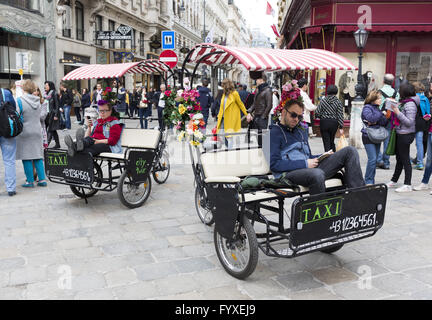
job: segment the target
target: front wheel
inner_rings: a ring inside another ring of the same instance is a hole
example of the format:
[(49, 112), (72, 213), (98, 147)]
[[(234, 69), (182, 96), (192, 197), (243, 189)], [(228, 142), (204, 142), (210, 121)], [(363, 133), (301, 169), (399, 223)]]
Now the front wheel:
[(255, 232), (249, 220), (244, 215), (242, 222), (237, 221), (234, 230), (233, 238), (229, 239), (225, 238), (218, 233), (216, 227), (214, 233), (214, 242), (218, 258), (226, 271), (235, 278), (243, 280), (253, 273), (256, 267), (258, 260), (258, 244)]
[(214, 217), (212, 211), (211, 211), (209, 202), (205, 187), (204, 187), (202, 191), (202, 195), (201, 195), (199, 187), (197, 186), (195, 190), (195, 206), (198, 216), (202, 222), (206, 225), (211, 226), (214, 222)]
[(149, 196), (151, 191), (151, 181), (150, 177), (147, 177), (146, 181), (142, 183), (133, 183), (130, 174), (129, 175), (126, 169), (122, 174), (118, 182), (118, 186), (117, 191), (119, 198), (123, 205), (131, 209), (141, 207), (145, 203)]
[(166, 182), (170, 173), (170, 167), (169, 156), (167, 152), (163, 152), (162, 156), (161, 157), (156, 165), (154, 170), (152, 174), (154, 179), (158, 184), (162, 184)]

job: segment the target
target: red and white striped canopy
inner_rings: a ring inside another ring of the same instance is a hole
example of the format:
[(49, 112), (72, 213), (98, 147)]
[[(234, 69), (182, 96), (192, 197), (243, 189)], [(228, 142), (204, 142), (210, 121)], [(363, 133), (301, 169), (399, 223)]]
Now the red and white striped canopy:
[(207, 54), (215, 52), (221, 52), (213, 55), (206, 58), (203, 63), (214, 66), (223, 65), (235, 65), (240, 64), (250, 71), (274, 71), (297, 70), (357, 70), (357, 68), (347, 59), (335, 53), (329, 51), (318, 49), (289, 50), (285, 49), (255, 48), (241, 48), (229, 47), (208, 43), (203, 43), (194, 47), (194, 52), (192, 53), (188, 62), (196, 63)]
[(105, 64), (107, 65), (99, 64), (87, 65), (74, 70), (67, 74), (62, 80), (78, 80), (93, 79), (114, 78), (118, 78), (128, 73), (131, 74), (138, 74), (142, 73), (149, 74), (157, 73), (161, 74), (172, 70), (165, 63), (152, 59), (137, 62), (117, 64)]

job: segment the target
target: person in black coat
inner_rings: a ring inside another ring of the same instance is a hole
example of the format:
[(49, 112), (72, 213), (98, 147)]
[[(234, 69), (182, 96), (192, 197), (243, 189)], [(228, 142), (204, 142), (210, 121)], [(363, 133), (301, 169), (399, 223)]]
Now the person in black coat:
[(50, 81), (46, 81), (44, 85), (45, 90), (43, 96), (46, 101), (48, 101), (49, 109), (47, 117), (45, 118), (45, 122), (47, 134), (48, 146), (52, 139), (53, 137), (55, 141), (55, 148), (60, 148), (60, 144), (59, 137), (57, 132), (60, 128), (60, 104), (59, 99), (54, 83)]
[(71, 90), (69, 89), (62, 83), (60, 86), (61, 93), (60, 104), (60, 111), (63, 112), (65, 119), (65, 123), (66, 129), (71, 129), (71, 121), (70, 114), (73, 102), (73, 95)]
[(82, 88), (81, 108), (83, 113), (82, 122), (81, 120), (80, 125), (83, 125), (84, 123), (84, 119), (85, 109), (91, 106), (91, 99), (90, 94), (88, 89), (84, 88), (83, 90)]

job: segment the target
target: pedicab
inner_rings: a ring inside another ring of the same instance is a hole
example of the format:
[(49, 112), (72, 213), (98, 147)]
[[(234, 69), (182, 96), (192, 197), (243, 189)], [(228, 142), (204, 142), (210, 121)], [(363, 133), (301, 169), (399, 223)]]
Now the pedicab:
[[(279, 181), (279, 185), (262, 183), (252, 187), (245, 184), (246, 179), (256, 178), (265, 181), (271, 174), (269, 163), (269, 147), (263, 144), (228, 150), (219, 148), (190, 147), (190, 152), (195, 182), (195, 205), (198, 215), (202, 222), (208, 225), (215, 223), (214, 232), (214, 244), (219, 261), (227, 272), (235, 278), (244, 279), (253, 273), (257, 265), (259, 248), (266, 256), (291, 258), (318, 251), (331, 254), (342, 248), (344, 244), (373, 236), (383, 226), (387, 196), (387, 185), (381, 184), (349, 189), (344, 184), (343, 170), (326, 182), (326, 193), (310, 196), (308, 188), (285, 181)], [(229, 64), (242, 64), (248, 71), (264, 71), (269, 72), (299, 70), (356, 70), (356, 67), (343, 57), (332, 52), (316, 49), (288, 50), (253, 48), (234, 48), (211, 44), (198, 44), (187, 56), (184, 63), (196, 63), (195, 70), (190, 76), (192, 85), (196, 71), (201, 63), (214, 66)], [(287, 199), (292, 201), (290, 214), (285, 211), (284, 204)], [(214, 135), (208, 135), (206, 139), (211, 139)]]
[[(100, 191), (110, 192), (116, 190), (122, 204), (129, 208), (137, 208), (142, 206), (147, 200), (151, 192), (151, 184), (150, 173), (157, 183), (161, 184), (167, 181), (170, 171), (169, 155), (166, 149), (167, 141), (167, 135), (163, 128), (157, 130), (135, 129), (125, 128), (122, 123), (121, 145), (124, 153), (102, 153), (94, 157), (89, 153), (77, 153), (74, 157), (69, 156), (67, 150), (47, 148), (44, 153), (46, 174), (49, 180), (54, 183), (68, 185), (73, 193), (86, 201)], [(147, 73), (145, 74), (157, 73), (162, 75), (165, 82), (174, 74), (170, 67), (164, 63), (156, 60), (145, 60), (140, 62), (105, 65), (90, 65), (79, 68), (66, 75), (63, 80), (103, 79), (110, 78), (118, 79), (126, 74)]]

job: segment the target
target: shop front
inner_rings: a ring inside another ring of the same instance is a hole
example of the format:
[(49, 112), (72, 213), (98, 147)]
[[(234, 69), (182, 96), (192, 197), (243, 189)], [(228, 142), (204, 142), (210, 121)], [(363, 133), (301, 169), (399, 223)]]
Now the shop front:
[[(312, 1), (310, 3), (310, 15), (301, 16), (288, 12), (284, 25), (285, 48), (290, 49), (318, 48), (333, 51), (349, 59), (353, 64), (358, 65), (359, 52), (356, 45), (353, 34), (362, 24), (369, 33), (367, 43), (363, 53), (362, 76), (369, 92), (382, 87), (384, 74), (389, 73), (396, 75), (395, 87), (398, 88), (401, 82), (406, 79), (411, 82), (422, 81), (428, 88), (431, 81), (432, 67), (432, 21), (430, 17), (432, 10), (432, 3), (428, 1), (407, 1), (403, 2), (391, 1), (358, 1), (354, 4), (350, 1)], [(355, 86), (357, 82), (357, 71), (337, 71), (310, 72), (310, 95), (317, 104), (324, 95), (329, 84), (336, 84), (339, 89), (339, 97), (345, 107), (345, 117), (348, 126), (351, 112), (351, 103), (355, 96)], [(293, 20), (298, 28), (286, 28)], [(293, 9), (297, 1), (293, 1)]]
[[(63, 65), (64, 76), (65, 75), (74, 70), (80, 68), (78, 67), (84, 66), (90, 64), (90, 57), (83, 56), (64, 52), (64, 57), (60, 61), (60, 65)], [(77, 89), (80, 93), (82, 88), (90, 88), (90, 80), (82, 80), (80, 81), (71, 81), (66, 84), (71, 89)]]
[(0, 87), (11, 87), (16, 81), (22, 79), (19, 73), (22, 69), (24, 79), (30, 79), (36, 82), (41, 87), (46, 77), (45, 48), (45, 38), (37, 35), (17, 31), (0, 27)]

